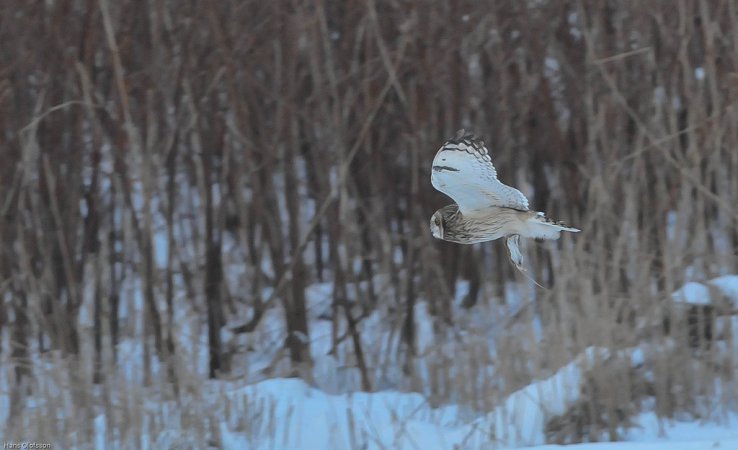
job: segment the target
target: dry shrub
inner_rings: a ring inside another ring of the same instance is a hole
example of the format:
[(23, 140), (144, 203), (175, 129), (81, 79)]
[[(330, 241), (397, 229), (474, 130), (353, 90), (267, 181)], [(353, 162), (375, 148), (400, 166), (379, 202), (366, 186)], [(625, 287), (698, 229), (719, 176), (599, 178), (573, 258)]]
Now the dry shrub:
[[(282, 1), (30, 2), (9, 0), (0, 3), (0, 91), (0, 325), (3, 361), (8, 363), (13, 416), (27, 432), (66, 440), (78, 422), (50, 423), (59, 411), (90, 419), (108, 399), (97, 393), (58, 403), (78, 392), (150, 390), (181, 396), (206, 378), (252, 375), (253, 349), (266, 347), (270, 364), (259, 373), (302, 377), (318, 385), (327, 375), (313, 359), (317, 340), (307, 288), (327, 282), (330, 353), (348, 373), (344, 389), (402, 388), (423, 391), (437, 403), (452, 401), (485, 411), (521, 385), (551, 373), (591, 345), (615, 349), (663, 339), (662, 319), (669, 294), (686, 281), (738, 270), (738, 116), (735, 108), (738, 13), (732, 0), (480, 2)], [(459, 127), (473, 128), (486, 140), (503, 182), (522, 187), (534, 207), (584, 230), (559, 242), (527, 245), (526, 264), (548, 291), (530, 287), (509, 263), (502, 242), (469, 247), (434, 241), (428, 231), (428, 216), (450, 201), (429, 185), (429, 167), (436, 148)], [(659, 414), (670, 415), (709, 392), (716, 378), (734, 384), (735, 355), (726, 350), (725, 365), (702, 365), (683, 375), (684, 359), (654, 355), (653, 388)], [(610, 427), (633, 410), (625, 404), (610, 405), (609, 391), (595, 385), (575, 416), (591, 416)], [(636, 401), (640, 375), (625, 371), (607, 387)], [(428, 328), (434, 345), (456, 342), (451, 351), (421, 353), (421, 333)], [(114, 433), (135, 436), (137, 422), (113, 421)], [(139, 344), (135, 365), (121, 358), (122, 349), (132, 341)], [(381, 340), (372, 332), (375, 313), (389, 329)], [(52, 369), (37, 361), (51, 351), (60, 356)], [(71, 380), (51, 390), (52, 375)], [(723, 341), (728, 350), (736, 348), (730, 331)], [(135, 402), (120, 413), (137, 417)], [(42, 406), (27, 408), (31, 397)]]

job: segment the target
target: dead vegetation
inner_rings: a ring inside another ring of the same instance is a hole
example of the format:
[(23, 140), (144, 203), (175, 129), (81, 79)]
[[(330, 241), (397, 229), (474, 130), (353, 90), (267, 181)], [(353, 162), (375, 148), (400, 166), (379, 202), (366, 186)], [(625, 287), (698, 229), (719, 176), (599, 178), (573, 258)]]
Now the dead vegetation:
[[(668, 329), (647, 326), (670, 314), (669, 294), (687, 280), (738, 272), (738, 113), (735, 109), (738, 7), (730, 0), (426, 2), (350, 1), (54, 1), (40, 2), (4, 1), (0, 7), (0, 249), (0, 334), (11, 420), (1, 432), (9, 439), (44, 435), (65, 447), (90, 440), (93, 418), (107, 413), (109, 437), (135, 440), (146, 418), (165, 414), (141, 409), (146, 389), (191, 408), (200, 399), (201, 379), (244, 376), (243, 360), (258, 343), (269, 313), (278, 310), (284, 325), (266, 375), (297, 375), (317, 384), (306, 288), (317, 283), (330, 283), (331, 354), (355, 375), (354, 389), (403, 388), (428, 393), (436, 402), (455, 401), (485, 411), (530, 380), (549, 374), (592, 345), (610, 348), (672, 342)], [(584, 230), (553, 245), (529, 244), (525, 259), (533, 277), (551, 290), (521, 289), (511, 296), (507, 283), (527, 283), (514, 271), (500, 242), (468, 247), (432, 240), (427, 227), (431, 212), (450, 201), (429, 185), (429, 165), (437, 147), (459, 127), (474, 129), (486, 139), (503, 182), (522, 186), (532, 205)], [(704, 416), (716, 379), (735, 387), (735, 342), (725, 333), (706, 353), (654, 351), (651, 397), (664, 417), (685, 409)], [(589, 401), (559, 420), (555, 441), (578, 442), (595, 426), (627, 423), (641, 376), (627, 370), (615, 377), (593, 377), (586, 385)], [(435, 343), (454, 342), (453, 352), (421, 349), (416, 312), (421, 303), (430, 311)], [(204, 402), (179, 423), (205, 442), (212, 435)], [(378, 311), (399, 338), (380, 341), (366, 333), (366, 319)], [(462, 312), (451, 301), (465, 281), (469, 286)], [(482, 314), (489, 329), (468, 325)], [(734, 400), (726, 389), (719, 394), (720, 405)], [(489, 344), (490, 330), (506, 329)], [(693, 364), (696, 357), (721, 364)]]

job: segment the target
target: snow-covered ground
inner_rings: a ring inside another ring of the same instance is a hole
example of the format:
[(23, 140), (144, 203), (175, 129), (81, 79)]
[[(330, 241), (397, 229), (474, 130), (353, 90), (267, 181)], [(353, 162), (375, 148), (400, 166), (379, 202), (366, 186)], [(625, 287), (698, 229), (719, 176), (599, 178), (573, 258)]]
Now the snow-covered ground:
[[(515, 448), (556, 449), (564, 446), (545, 445), (544, 427), (548, 418), (562, 413), (581, 396), (580, 384), (584, 373), (597, 363), (619, 355), (635, 365), (642, 365), (647, 358), (639, 349), (625, 350), (616, 355), (608, 349), (590, 348), (574, 361), (558, 370), (553, 376), (534, 382), (515, 392), (490, 412), (476, 415), (455, 405), (434, 407), (421, 394), (392, 391), (370, 393), (358, 392), (333, 395), (312, 387), (302, 380), (278, 378), (247, 385), (237, 381), (212, 381), (203, 386), (202, 394), (211, 404), (217, 418), (208, 440), (212, 448), (233, 449), (367, 449), (429, 450), (474, 449), (484, 450)], [(627, 428), (617, 429), (619, 442), (578, 444), (571, 448), (585, 450), (665, 450), (738, 449), (738, 411), (725, 408), (703, 421), (690, 417), (675, 419), (660, 419), (654, 412), (643, 412), (634, 417)], [(165, 420), (156, 427), (158, 432), (141, 438), (142, 449), (178, 448), (191, 444), (186, 434), (172, 432)], [(96, 419), (97, 448), (127, 448), (119, 442), (107, 440), (105, 416)], [(183, 412), (171, 406), (175, 422)]]
[[(555, 416), (566, 420), (573, 404), (584, 402), (582, 384), (594, 371), (631, 369), (647, 380), (654, 376), (654, 366), (668, 352), (679, 353), (675, 344), (642, 342), (636, 347), (616, 349), (589, 347), (568, 363), (553, 369), (541, 369), (535, 379), (522, 381), (515, 390), (469, 388), (474, 395), (493, 392), (495, 397), (476, 403), (465, 399), (433, 398), (433, 392), (401, 385), (385, 372), (374, 373), (376, 393), (356, 392), (356, 371), (338, 356), (330, 356), (330, 322), (323, 318), (330, 310), (331, 295), (330, 284), (315, 284), (306, 292), (310, 306), (311, 345), (314, 361), (314, 386), (293, 378), (269, 378), (265, 368), (274, 365), (269, 349), (279, 348), (278, 338), (284, 332), (279, 310), (270, 310), (263, 320), (264, 326), (250, 335), (225, 336), (240, 347), (252, 349), (235, 365), (247, 369), (230, 380), (203, 381), (201, 377), (183, 378), (184, 395), (178, 402), (140, 386), (141, 345), (125, 339), (119, 347), (119, 356), (124, 367), (122, 378), (133, 384), (124, 391), (108, 394), (115, 404), (107, 409), (98, 404), (91, 434), (96, 449), (151, 449), (190, 448), (255, 449), (498, 449), (519, 448), (552, 449), (564, 447), (544, 444), (552, 441), (545, 430)], [(730, 376), (705, 391), (705, 407), (691, 408), (699, 412), (667, 419), (657, 415), (648, 395), (631, 418), (614, 431), (617, 441), (571, 445), (575, 450), (686, 450), (719, 449), (738, 450), (738, 393), (727, 392), (735, 385)], [(439, 336), (425, 302), (416, 304), (418, 354), (429, 355), (438, 350), (451, 360), (449, 376), (461, 383), (485, 383), (478, 378), (497, 379), (495, 329), (483, 328), (498, 320), (481, 304), (465, 318), (459, 310), (456, 319), (464, 322), (464, 333), (459, 342)], [(676, 303), (728, 305), (727, 309), (738, 307), (738, 276), (728, 275), (700, 283), (688, 283), (671, 296)], [(29, 399), (26, 410), (39, 412), (41, 419), (28, 418), (20, 425), (37, 430), (51, 411), (57, 417), (69, 416), (76, 406), (72, 397), (60, 396), (58, 409), (44, 409), (44, 399)], [(180, 353), (186, 367), (206, 366), (204, 334), (192, 323), (182, 320), (180, 327), (191, 336), (190, 354)], [(384, 343), (398, 338), (379, 311), (361, 321), (362, 333)], [(369, 367), (380, 367), (386, 346), (365, 349)], [(79, 440), (57, 441), (60, 448), (89, 448), (90, 437), (80, 435)], [(470, 377), (454, 366), (467, 366), (471, 357), (485, 360), (475, 362), (479, 377)], [(0, 418), (8, 418), (8, 395), (0, 392)], [(477, 338), (483, 351), (470, 355), (462, 353)], [(593, 440), (605, 441), (613, 438), (601, 430), (590, 430)], [(731, 325), (725, 329), (738, 330), (736, 315), (717, 318)], [(79, 424), (66, 417), (64, 429), (74, 429)], [(52, 391), (67, 382), (63, 380), (51, 383)], [(726, 345), (714, 345), (712, 352), (725, 351)], [(418, 371), (423, 378), (423, 361), (418, 356)], [(463, 285), (457, 292), (457, 303), (466, 291)], [(685, 366), (685, 373), (699, 373), (701, 366), (694, 370)], [(135, 413), (136, 426), (127, 424)], [(420, 392), (401, 392), (397, 389), (416, 390)]]
[[(660, 350), (644, 346), (616, 351), (591, 347), (550, 376), (534, 381), (509, 395), (488, 413), (477, 413), (453, 404), (434, 408), (427, 398), (418, 393), (387, 391), (371, 393), (345, 392), (339, 387), (333, 394), (311, 387), (301, 380), (278, 378), (243, 386), (229, 383), (226, 394), (230, 398), (240, 397), (263, 413), (250, 414), (246, 425), (238, 414), (219, 424), (219, 446), (228, 449), (496, 449), (528, 447), (538, 449), (564, 448), (556, 445), (546, 445), (545, 427), (548, 419), (562, 414), (581, 397), (581, 384), (587, 371), (611, 356), (643, 370), (648, 375), (649, 355)], [(689, 416), (678, 419), (661, 419), (646, 406), (630, 422), (628, 427), (617, 430), (618, 442), (607, 442), (576, 444), (570, 447), (579, 450), (665, 450), (738, 449), (738, 410), (728, 407), (706, 414), (702, 420)], [(674, 301), (705, 304), (732, 301), (738, 305), (738, 276), (728, 275), (702, 283), (689, 283), (673, 294)], [(326, 307), (330, 292), (326, 285), (316, 285), (309, 293), (313, 305)], [(431, 330), (421, 330), (421, 347), (432, 346)], [(314, 346), (317, 365), (328, 348), (325, 344)], [(427, 317), (420, 304), (419, 318)], [(608, 440), (601, 431), (597, 439)]]
[(695, 305), (702, 304), (709, 304), (732, 303), (732, 307), (738, 307), (738, 275), (725, 275), (703, 282), (689, 282), (673, 293), (672, 298), (677, 302), (682, 302)]
[[(506, 406), (513, 408), (509, 411), (497, 411), (467, 423), (459, 422), (456, 407), (431, 408), (419, 394), (390, 392), (331, 395), (309, 387), (302, 381), (291, 379), (273, 379), (240, 389), (241, 394), (270, 407), (269, 423), (250, 424), (250, 435), (232, 431), (236, 424), (221, 423), (220, 429), (222, 449), (423, 449), (490, 449), (509, 448), (511, 441), (517, 441), (516, 446), (526, 443), (540, 443), (542, 435), (540, 418), (544, 407), (536, 393), (557, 397), (554, 403), (566, 397), (566, 388), (558, 396), (553, 389), (564, 377), (559, 377), (532, 385), (513, 395)], [(738, 449), (738, 414), (727, 415), (720, 424), (660, 420), (652, 413), (643, 413), (635, 419), (636, 427), (625, 431), (622, 442), (579, 444), (571, 448), (585, 450), (677, 450)], [(538, 445), (536, 449), (564, 448), (556, 445)]]
[[(518, 448), (553, 449), (565, 446), (542, 445), (542, 411), (566, 397), (566, 389), (557, 394), (554, 389), (573, 368), (569, 367), (550, 379), (529, 386), (514, 394), (507, 403), (496, 411), (472, 420), (463, 421), (456, 406), (433, 408), (420, 394), (395, 392), (359, 393), (332, 395), (311, 387), (299, 379), (271, 379), (247, 386), (230, 386), (223, 394), (242, 411), (214, 424), (208, 448), (237, 449), (279, 449), (300, 450), (327, 449), (476, 450)], [(580, 450), (679, 450), (738, 449), (738, 413), (725, 414), (720, 420), (702, 423), (694, 420), (662, 420), (652, 413), (643, 413), (635, 418), (634, 427), (623, 431), (621, 441), (580, 444), (565, 447)], [(144, 449), (189, 448), (192, 444), (186, 430), (174, 430), (164, 427), (156, 434), (143, 436), (135, 441)], [(96, 449), (127, 448), (124, 443), (108, 440), (105, 415), (96, 419)], [(553, 399), (553, 403), (540, 403), (545, 397)]]

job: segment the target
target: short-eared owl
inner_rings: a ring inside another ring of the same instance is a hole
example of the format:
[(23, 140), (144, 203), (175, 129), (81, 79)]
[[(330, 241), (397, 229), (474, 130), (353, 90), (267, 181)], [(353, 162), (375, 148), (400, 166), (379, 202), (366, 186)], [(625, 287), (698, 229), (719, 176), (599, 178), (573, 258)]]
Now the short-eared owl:
[(456, 136), (445, 143), (436, 154), (432, 164), (431, 182), (435, 188), (453, 199), (456, 203), (444, 207), (435, 212), (430, 221), (431, 234), (436, 238), (463, 244), (471, 244), (506, 237), (511, 260), (517, 268), (522, 270), (522, 255), (518, 246), (520, 237), (544, 239), (558, 239), (561, 231), (579, 232), (579, 230), (548, 218), (543, 213), (529, 210), (528, 199), (518, 190), (499, 181), (490, 156), (483, 142), (472, 134), (462, 129), (457, 132)]

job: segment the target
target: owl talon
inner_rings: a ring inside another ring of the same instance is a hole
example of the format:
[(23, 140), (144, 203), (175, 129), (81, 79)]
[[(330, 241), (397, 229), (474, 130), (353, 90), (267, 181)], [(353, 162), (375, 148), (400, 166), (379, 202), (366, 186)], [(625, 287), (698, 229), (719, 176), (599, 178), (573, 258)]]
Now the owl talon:
[(508, 237), (506, 243), (508, 248), (509, 256), (513, 264), (521, 271), (525, 272), (525, 269), (522, 264), (523, 261), (522, 254), (519, 249), (519, 235), (513, 235)]

